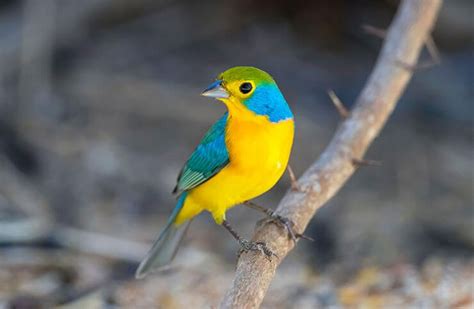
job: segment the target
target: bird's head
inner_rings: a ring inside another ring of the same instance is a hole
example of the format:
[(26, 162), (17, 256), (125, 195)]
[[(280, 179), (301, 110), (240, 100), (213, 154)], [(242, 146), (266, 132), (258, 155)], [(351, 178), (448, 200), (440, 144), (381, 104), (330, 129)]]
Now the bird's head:
[(294, 117), (293, 116), (290, 109), (273, 78), (267, 73), (254, 67), (244, 66), (238, 66), (227, 70), (219, 75), (215, 82), (203, 91), (202, 95), (215, 98), (225, 103), (229, 111), (250, 111), (258, 115), (267, 116), (271, 122), (276, 122)]

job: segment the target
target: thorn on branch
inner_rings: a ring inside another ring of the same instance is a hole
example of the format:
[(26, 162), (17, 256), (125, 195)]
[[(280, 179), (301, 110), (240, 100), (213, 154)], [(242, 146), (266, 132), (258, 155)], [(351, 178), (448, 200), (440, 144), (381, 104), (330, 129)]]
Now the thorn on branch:
[(437, 63), (436, 63), (431, 60), (421, 62), (417, 64), (409, 64), (399, 60), (396, 60), (395, 63), (401, 67), (409, 71), (413, 71), (412, 72), (416, 71), (430, 68), (437, 65)]
[(298, 238), (299, 238), (307, 240), (313, 242), (315, 242), (315, 239), (304, 234), (303, 234), (298, 233), (294, 235)]
[(327, 92), (332, 102), (335, 106), (340, 116), (344, 119), (348, 117), (349, 116), (349, 112), (342, 102), (337, 96), (333, 90), (328, 90)]
[(433, 38), (431, 34), (427, 36), (427, 37), (425, 40), (425, 45), (430, 56), (432, 61), (437, 65), (441, 63), (441, 58), (439, 50), (435, 43)]
[(441, 63), (441, 59), (439, 51), (433, 39), (432, 35), (428, 35), (425, 40), (424, 43), (428, 52), (430, 59), (413, 65), (397, 60), (396, 63), (403, 68), (413, 72), (419, 70), (430, 68), (434, 66), (438, 65)]
[[(415, 71), (432, 67), (441, 64), (441, 59), (440, 55), (439, 50), (436, 45), (431, 34), (425, 38), (424, 44), (429, 54), (430, 58), (429, 60), (421, 62), (417, 64), (412, 65), (399, 60), (396, 61), (396, 64), (407, 70), (411, 71)], [(382, 39), (385, 39), (387, 32), (385, 29), (379, 28), (371, 25), (365, 24), (362, 27), (365, 32), (372, 35)]]
[(382, 165), (381, 161), (372, 160), (364, 159), (360, 159), (354, 158), (352, 159), (352, 163), (355, 167), (366, 166), (380, 166)]
[(368, 24), (363, 24), (365, 25), (362, 25), (363, 30), (367, 33), (377, 37), (381, 39), (385, 39), (387, 33), (385, 29), (373, 26)]

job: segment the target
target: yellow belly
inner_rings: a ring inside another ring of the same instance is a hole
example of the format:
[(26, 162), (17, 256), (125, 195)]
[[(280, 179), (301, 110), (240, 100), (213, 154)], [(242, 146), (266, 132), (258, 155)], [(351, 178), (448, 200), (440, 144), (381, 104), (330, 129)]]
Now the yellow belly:
[(245, 117), (236, 119), (232, 117), (228, 119), (226, 139), (230, 163), (212, 178), (190, 191), (180, 212), (175, 222), (179, 224), (195, 216), (203, 210), (210, 211), (217, 223), (221, 224), (225, 217), (226, 210), (245, 201), (252, 199), (266, 192), (274, 186), (286, 170), (293, 142), (294, 128), (294, 121), (290, 119), (274, 123), (270, 122), (266, 117), (253, 115), (251, 118)]

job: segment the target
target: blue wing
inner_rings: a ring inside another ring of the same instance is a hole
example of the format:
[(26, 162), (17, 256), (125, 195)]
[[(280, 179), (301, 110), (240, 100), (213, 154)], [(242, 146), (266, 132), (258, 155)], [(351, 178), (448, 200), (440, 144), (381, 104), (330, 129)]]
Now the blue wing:
[(178, 193), (189, 190), (201, 184), (211, 178), (229, 163), (229, 157), (225, 141), (225, 129), (228, 115), (226, 112), (208, 131), (200, 143), (185, 164), (178, 177), (178, 182), (173, 192)]

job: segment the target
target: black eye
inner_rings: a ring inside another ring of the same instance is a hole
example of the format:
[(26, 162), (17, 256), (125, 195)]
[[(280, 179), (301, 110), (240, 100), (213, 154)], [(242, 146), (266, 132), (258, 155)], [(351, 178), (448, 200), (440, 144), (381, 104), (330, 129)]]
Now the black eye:
[(241, 92), (241, 93), (245, 94), (249, 93), (252, 89), (252, 84), (248, 82), (245, 82), (241, 84), (239, 88)]

